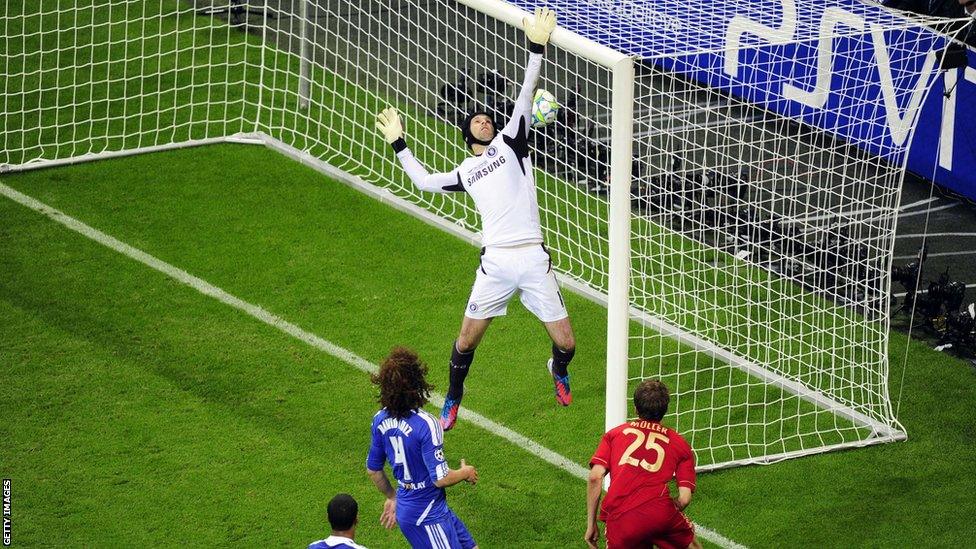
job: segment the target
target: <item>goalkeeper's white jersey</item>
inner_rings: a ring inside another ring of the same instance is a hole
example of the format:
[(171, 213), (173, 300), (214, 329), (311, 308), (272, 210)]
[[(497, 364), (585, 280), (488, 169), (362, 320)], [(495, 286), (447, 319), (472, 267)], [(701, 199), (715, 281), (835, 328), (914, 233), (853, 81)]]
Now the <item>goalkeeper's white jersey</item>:
[(472, 198), (482, 219), (482, 240), (484, 246), (510, 246), (543, 242), (534, 177), (527, 142), (535, 85), (541, 68), (542, 54), (532, 53), (529, 58), (524, 81), (510, 120), (495, 137), (482, 155), (466, 159), (451, 172), (430, 174), (404, 145), (394, 147), (398, 149), (397, 156), (406, 172), (419, 189), (432, 192), (467, 192)]

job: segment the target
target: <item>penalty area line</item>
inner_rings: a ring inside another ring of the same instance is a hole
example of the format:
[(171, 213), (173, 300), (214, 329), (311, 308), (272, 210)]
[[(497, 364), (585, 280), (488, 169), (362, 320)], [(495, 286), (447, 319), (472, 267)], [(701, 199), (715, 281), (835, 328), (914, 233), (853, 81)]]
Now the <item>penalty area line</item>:
[[(374, 373), (379, 369), (376, 365), (348, 350), (305, 330), (258, 306), (245, 301), (204, 280), (125, 243), (4, 184), (0, 183), (0, 194), (98, 243), (166, 275), (175, 280), (296, 338), (366, 373)], [(466, 407), (465, 412), (461, 418), (495, 435), (581, 479), (588, 478), (588, 469), (528, 438)], [(696, 523), (696, 533), (702, 538), (726, 549), (745, 549), (745, 547)], [(439, 407), (443, 405), (444, 397), (438, 393), (431, 393), (431, 402)]]

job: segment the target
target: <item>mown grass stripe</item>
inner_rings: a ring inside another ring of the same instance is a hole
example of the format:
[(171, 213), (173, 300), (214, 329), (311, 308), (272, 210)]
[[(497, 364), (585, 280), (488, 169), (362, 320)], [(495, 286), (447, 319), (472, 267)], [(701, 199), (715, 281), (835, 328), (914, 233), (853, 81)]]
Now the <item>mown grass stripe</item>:
[[(96, 229), (56, 209), (0, 183), (0, 194), (63, 225), (68, 228), (197, 290), (202, 293), (249, 315), (341, 360), (365, 373), (374, 373), (377, 369), (376, 365), (348, 350), (303, 329), (258, 306), (245, 301), (204, 280)], [(470, 409), (465, 409), (462, 419), (466, 420), (581, 479), (587, 478), (589, 472), (586, 468), (526, 437)], [(696, 531), (701, 537), (726, 549), (746, 549), (741, 545), (701, 525), (696, 525)], [(433, 392), (431, 400), (437, 406), (444, 404), (443, 396)]]

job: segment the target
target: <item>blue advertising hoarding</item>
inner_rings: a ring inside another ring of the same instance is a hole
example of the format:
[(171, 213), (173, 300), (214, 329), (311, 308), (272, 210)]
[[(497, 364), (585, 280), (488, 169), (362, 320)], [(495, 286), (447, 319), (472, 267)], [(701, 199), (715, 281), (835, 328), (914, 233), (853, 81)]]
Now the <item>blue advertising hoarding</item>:
[[(968, 66), (941, 70), (940, 57), (949, 43), (945, 37), (923, 26), (907, 22), (904, 16), (875, 4), (851, 0), (809, 0), (798, 5), (794, 0), (730, 0), (722, 4), (703, 3), (698, 0), (513, 0), (514, 4), (531, 11), (536, 5), (548, 5), (559, 11), (560, 25), (581, 35), (740, 98), (765, 109), (802, 121), (887, 159), (964, 196), (976, 200), (976, 52), (968, 50)], [(909, 130), (917, 117), (918, 125), (913, 136)]]

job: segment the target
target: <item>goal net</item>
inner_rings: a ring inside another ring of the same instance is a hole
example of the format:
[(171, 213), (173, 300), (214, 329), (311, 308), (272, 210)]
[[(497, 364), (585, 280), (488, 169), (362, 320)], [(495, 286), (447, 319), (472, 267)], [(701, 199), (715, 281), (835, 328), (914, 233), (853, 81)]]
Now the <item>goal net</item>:
[[(0, 15), (0, 61), (2, 112), (0, 170), (19, 170), (181, 145), (211, 142), (253, 128), (253, 105), (257, 97), (261, 44), (240, 34), (243, 27), (204, 15), (193, 4), (172, 0), (128, 0), (108, 2), (97, 0), (3, 0)], [(228, 8), (228, 1), (214, 7)]]
[(664, 379), (673, 394), (669, 420), (694, 446), (701, 469), (760, 462), (905, 437), (888, 398), (887, 294), (899, 189), (912, 130), (947, 40), (921, 23), (859, 2), (817, 0), (798, 9), (793, 0), (733, 1), (718, 6), (683, 0), (513, 0), (158, 0), (111, 2), (48, 0), (27, 4), (8, 0), (0, 19), (3, 29), (3, 170), (11, 170), (230, 139), (259, 141), (336, 174), (374, 194), (390, 196), (461, 234), (474, 235), (481, 227), (474, 206), (463, 193), (438, 195), (417, 193), (373, 128), (376, 112), (394, 104), (405, 116), (407, 140), (418, 159), (432, 170), (449, 171), (467, 155), (455, 124), (477, 105), (506, 119), (528, 54), (518, 21), (538, 4), (556, 8), (561, 23), (546, 54), (539, 85), (562, 104), (556, 122), (530, 133), (545, 240), (564, 284), (608, 305), (608, 424), (625, 420), (634, 384), (648, 377)]
[[(282, 16), (264, 39), (277, 47), (263, 80), (265, 99), (258, 129), (476, 233), (479, 218), (467, 196), (419, 194), (403, 173), (372, 128), (375, 112), (390, 103), (405, 113), (408, 144), (430, 170), (449, 171), (467, 155), (455, 124), (476, 105), (489, 108), (502, 121), (509, 111), (528, 52), (517, 22), (539, 4), (556, 8), (562, 28), (546, 55), (539, 87), (553, 93), (563, 105), (556, 123), (531, 134), (544, 235), (565, 283), (610, 301), (608, 347), (608, 425), (634, 414), (628, 397), (640, 379), (663, 378), (673, 393), (670, 422), (691, 441), (702, 469), (760, 462), (905, 437), (888, 397), (887, 302), (893, 233), (904, 159), (919, 106), (936, 74), (935, 59), (947, 42), (918, 23), (857, 2), (817, 2), (799, 14), (793, 0), (730, 3), (719, 9), (688, 1), (470, 1), (328, 1), (315, 3), (315, 13), (302, 13), (302, 3), (281, 3)], [(624, 187), (625, 239), (614, 241), (614, 190)], [(625, 307), (613, 306), (622, 289), (613, 282), (613, 268), (623, 269)], [(302, 56), (310, 60), (302, 85)], [(632, 81), (620, 77), (631, 62)], [(630, 147), (623, 163), (612, 158)]]

